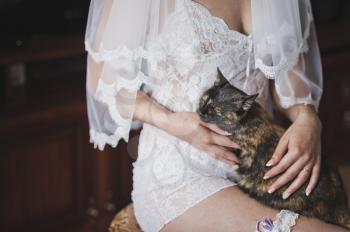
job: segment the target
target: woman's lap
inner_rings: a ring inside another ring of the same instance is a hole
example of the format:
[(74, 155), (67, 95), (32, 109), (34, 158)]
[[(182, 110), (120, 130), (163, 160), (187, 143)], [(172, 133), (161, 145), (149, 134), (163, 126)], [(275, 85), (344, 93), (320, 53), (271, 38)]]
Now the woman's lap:
[[(183, 214), (179, 216), (165, 226), (161, 231), (164, 232), (173, 232), (200, 231), (204, 232), (208, 231), (233, 232), (245, 232), (243, 231), (251, 232), (255, 231), (255, 225), (257, 221), (263, 217), (266, 217), (274, 219), (278, 211), (265, 206), (256, 201), (240, 191), (237, 187), (229, 187), (224, 189), (223, 189), (195, 205), (195, 206), (189, 209)], [(324, 223), (316, 219), (312, 219), (303, 217), (299, 217), (296, 225), (294, 231), (306, 231), (310, 232), (317, 231), (330, 231), (334, 232), (341, 231), (347, 231), (335, 226)]]

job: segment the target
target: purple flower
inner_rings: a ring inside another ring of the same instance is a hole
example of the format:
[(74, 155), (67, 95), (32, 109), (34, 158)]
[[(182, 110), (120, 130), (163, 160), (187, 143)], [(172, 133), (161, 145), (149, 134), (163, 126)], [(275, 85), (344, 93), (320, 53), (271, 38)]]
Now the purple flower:
[[(256, 227), (257, 231), (264, 232), (272, 232), (273, 228), (274, 228), (273, 221), (271, 219), (267, 218), (261, 218), (263, 219), (259, 220)], [(260, 231), (260, 226), (262, 227), (263, 231)]]

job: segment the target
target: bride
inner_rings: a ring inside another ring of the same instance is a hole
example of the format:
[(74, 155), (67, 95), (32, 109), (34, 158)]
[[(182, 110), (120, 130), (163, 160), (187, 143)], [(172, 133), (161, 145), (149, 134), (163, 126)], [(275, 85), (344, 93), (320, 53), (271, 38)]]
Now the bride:
[(321, 124), (317, 114), (318, 105), (322, 94), (322, 71), (310, 4), (309, 0), (152, 0), (91, 0), (85, 43), (88, 54), (87, 77), (87, 101), (91, 141), (102, 151), (107, 143), (115, 148), (121, 138), (128, 142), (130, 129), (140, 122), (144, 125), (140, 135), (138, 159), (133, 163), (133, 186), (132, 197), (137, 221), (145, 232), (162, 231), (254, 231), (257, 223), (261, 218), (276, 219), (275, 230), (288, 232), (293, 225), (293, 231), (344, 231), (342, 229), (311, 218), (306, 218), (289, 211), (278, 212), (261, 204), (245, 195), (235, 187), (235, 171), (240, 160), (224, 147), (237, 147), (236, 143), (228, 139), (226, 132), (213, 125), (202, 122), (195, 112), (202, 93), (214, 84), (218, 66), (232, 84), (250, 94), (260, 93), (257, 100), (272, 116), (273, 110), (280, 110), (293, 122), (282, 138), (268, 165), (272, 167), (265, 177), (269, 178), (281, 174), (277, 181), (269, 188), (271, 193), (285, 184), (289, 185), (282, 198), (287, 198), (307, 181), (306, 195), (311, 194), (318, 180), (321, 160), (321, 148), (320, 144)]

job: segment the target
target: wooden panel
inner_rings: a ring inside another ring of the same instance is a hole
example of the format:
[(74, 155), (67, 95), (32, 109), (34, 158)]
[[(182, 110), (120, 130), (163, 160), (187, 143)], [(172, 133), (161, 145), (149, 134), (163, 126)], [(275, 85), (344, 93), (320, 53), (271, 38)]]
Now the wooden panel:
[(66, 217), (70, 217), (74, 214), (79, 214), (81, 205), (81, 190), (78, 184), (82, 182), (79, 168), (81, 160), (81, 155), (78, 151), (77, 143), (78, 135), (76, 128), (69, 128), (57, 131), (49, 135), (45, 134), (37, 137), (32, 137), (25, 140), (13, 141), (15, 143), (2, 144), (0, 160), (0, 168), (1, 172), (0, 179), (1, 186), (0, 205), (1, 224), (6, 228), (15, 228), (19, 225), (23, 226), (33, 224), (39, 221), (50, 221), (58, 218)]
[(348, 146), (350, 135), (350, 78), (349, 80), (350, 72), (349, 68), (350, 60), (350, 51), (343, 51), (345, 52), (324, 55), (323, 59), (324, 71), (324, 93), (320, 108), (320, 115), (323, 125), (323, 153), (338, 163), (343, 163), (345, 162), (350, 163), (350, 147)]

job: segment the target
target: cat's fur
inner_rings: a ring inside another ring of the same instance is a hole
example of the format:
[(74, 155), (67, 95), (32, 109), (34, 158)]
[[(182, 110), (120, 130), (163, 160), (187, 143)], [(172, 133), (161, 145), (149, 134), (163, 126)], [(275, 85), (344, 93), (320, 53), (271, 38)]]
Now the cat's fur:
[(350, 211), (347, 207), (349, 203), (339, 175), (336, 169), (329, 166), (329, 163), (323, 158), (320, 176), (317, 186), (309, 196), (305, 195), (306, 183), (295, 193), (285, 200), (282, 199), (282, 194), (286, 189), (288, 185), (283, 187), (272, 194), (268, 194), (268, 190), (271, 185), (278, 177), (272, 178), (268, 180), (263, 179), (264, 174), (270, 169), (265, 165), (271, 157), (278, 143), (280, 138), (284, 134), (284, 129), (270, 121), (268, 115), (260, 105), (255, 102), (257, 95), (248, 95), (230, 84), (218, 68), (218, 78), (213, 87), (206, 91), (202, 97), (197, 111), (203, 121), (215, 124), (222, 129), (231, 133), (230, 138), (238, 144), (242, 149), (233, 151), (239, 156), (241, 162), (237, 171), (238, 175), (236, 180), (240, 189), (262, 203), (276, 209), (287, 209), (305, 216), (315, 217), (334, 224), (350, 229)]

